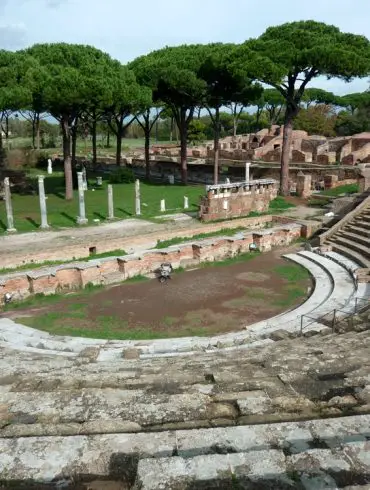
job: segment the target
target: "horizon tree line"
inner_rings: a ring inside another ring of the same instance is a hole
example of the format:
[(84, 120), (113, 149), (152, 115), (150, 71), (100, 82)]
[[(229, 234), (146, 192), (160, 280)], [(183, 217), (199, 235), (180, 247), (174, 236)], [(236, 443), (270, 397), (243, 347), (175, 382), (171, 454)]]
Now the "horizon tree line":
[[(15, 52), (0, 50), (0, 124), (7, 138), (8, 123), (12, 113), (18, 112), (31, 123), (34, 147), (40, 146), (40, 126), (45, 114), (50, 114), (58, 121), (62, 136), (65, 182), (65, 197), (69, 200), (73, 199), (72, 165), (75, 160), (77, 139), (82, 127), (92, 135), (92, 161), (96, 165), (97, 153), (97, 129), (103, 122), (116, 137), (116, 164), (121, 165), (122, 138), (134, 122), (140, 126), (145, 138), (146, 177), (150, 177), (149, 147), (151, 135), (158, 121), (166, 116), (177, 127), (180, 144), (180, 159), (182, 182), (187, 185), (187, 149), (190, 133), (201, 110), (206, 111), (213, 134), (214, 146), (214, 183), (218, 181), (219, 143), (222, 127), (222, 108), (229, 108), (233, 123), (233, 134), (236, 134), (245, 108), (251, 106), (256, 107), (257, 126), (262, 114), (266, 115), (271, 126), (282, 119), (284, 124), (281, 163), (280, 194), (289, 195), (289, 155), (294, 122), (302, 108), (309, 109), (312, 105), (329, 104), (344, 107), (353, 113), (359, 108), (370, 106), (369, 92), (338, 97), (331, 93), (307, 86), (317, 77), (338, 78), (349, 81), (356, 77), (364, 77), (370, 74), (370, 42), (366, 37), (340, 31), (337, 27), (314, 21), (301, 21), (268, 28), (259, 38), (246, 40), (243, 44), (216, 43), (167, 47), (139, 57), (126, 66), (95, 47), (64, 43), (40, 44)], [(3, 138), (0, 130), (0, 152), (3, 152)]]

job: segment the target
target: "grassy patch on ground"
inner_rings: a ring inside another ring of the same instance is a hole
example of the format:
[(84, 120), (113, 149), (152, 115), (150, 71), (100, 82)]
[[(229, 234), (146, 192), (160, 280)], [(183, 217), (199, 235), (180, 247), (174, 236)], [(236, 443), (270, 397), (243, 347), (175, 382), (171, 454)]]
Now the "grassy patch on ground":
[(269, 207), (269, 211), (272, 212), (284, 211), (285, 210), (296, 207), (293, 203), (287, 201), (284, 197), (280, 196), (278, 196), (270, 202)]
[[(183, 212), (184, 196), (189, 197), (189, 207), (188, 211), (193, 212), (197, 211), (200, 197), (204, 192), (204, 186), (159, 185), (141, 182), (141, 218), (148, 219), (161, 215), (160, 208), (161, 198), (166, 200), (166, 213)], [(74, 191), (74, 199), (67, 202), (64, 198), (64, 180), (63, 175), (45, 176), (45, 186), (47, 201), (48, 222), (51, 227), (56, 229), (79, 226), (75, 222), (79, 212), (77, 191)], [(12, 198), (14, 220), (16, 229), (21, 232), (33, 231), (38, 230), (41, 223), (40, 216), (39, 199), (37, 195), (21, 195), (13, 193)], [(89, 190), (85, 192), (85, 199), (86, 215), (91, 225), (106, 221), (108, 216), (107, 176), (103, 176), (103, 187), (94, 187), (95, 177), (88, 174), (89, 182)], [(123, 219), (135, 217), (134, 183), (128, 184), (113, 184), (114, 206), (114, 214), (117, 219)], [(6, 232), (7, 225), (5, 205), (1, 205), (0, 210), (0, 232)], [(35, 188), (37, 190), (36, 173), (32, 173), (32, 177), (35, 178)]]
[[(3, 306), (3, 311), (10, 311), (18, 309), (35, 308), (43, 307), (60, 302), (72, 296), (74, 300), (78, 301), (102, 289), (108, 287), (104, 285), (88, 283), (85, 288), (77, 291), (66, 294), (59, 293), (47, 295), (42, 293), (38, 293), (23, 300), (17, 301), (13, 301)], [(138, 275), (125, 280), (122, 284), (129, 284), (151, 280), (147, 277), (142, 275)], [(73, 309), (75, 306), (68, 306)], [(82, 305), (80, 302), (76, 304)], [(76, 306), (77, 310), (78, 306)]]
[(180, 330), (172, 328), (172, 324), (166, 324), (167, 328), (160, 331), (156, 331), (144, 326), (139, 329), (130, 327), (129, 322), (114, 316), (101, 316), (97, 317), (94, 323), (87, 321), (86, 327), (75, 327), (77, 319), (81, 325), (87, 313), (83, 311), (73, 312), (49, 312), (40, 316), (30, 317), (16, 319), (19, 323), (57, 335), (76, 336), (91, 338), (97, 338), (109, 340), (144, 340), (188, 336), (205, 336), (210, 333), (205, 327), (194, 327), (188, 326)]
[(286, 308), (296, 304), (299, 299), (303, 299), (306, 295), (306, 290), (304, 287), (296, 286), (293, 284), (288, 284), (283, 288), (281, 297), (272, 298), (271, 302), (273, 306), (284, 307)]
[(310, 198), (307, 203), (308, 206), (310, 207), (319, 208), (323, 208), (329, 204), (330, 204), (331, 200), (329, 198), (325, 198), (324, 196), (321, 198)]
[(285, 283), (280, 294), (276, 295), (271, 298), (271, 304), (275, 306), (287, 308), (297, 304), (298, 301), (306, 296), (307, 292), (306, 284), (310, 276), (309, 272), (301, 266), (297, 264), (285, 264), (280, 266), (276, 266), (274, 270), (278, 275), (284, 279)]
[(300, 280), (309, 278), (309, 273), (306, 269), (301, 266), (297, 264), (287, 264), (285, 265), (277, 266), (273, 269), (279, 276), (283, 278), (289, 282), (295, 282)]
[(221, 267), (244, 262), (251, 260), (261, 254), (261, 252), (257, 251), (253, 251), (255, 252), (248, 252), (240, 254), (234, 257), (230, 257), (222, 260), (205, 262), (200, 263), (199, 265), (201, 268), (212, 267)]
[(174, 245), (186, 242), (192, 242), (198, 240), (212, 237), (223, 236), (232, 236), (239, 232), (245, 231), (247, 229), (244, 227), (238, 227), (234, 228), (224, 228), (220, 230), (214, 232), (198, 234), (191, 237), (176, 237), (172, 239), (160, 241), (159, 240), (155, 248), (158, 249), (163, 249), (168, 247)]
[(344, 185), (334, 188), (325, 190), (320, 193), (321, 195), (326, 196), (336, 197), (342, 194), (351, 194), (358, 193), (359, 191), (359, 186), (356, 182), (355, 184), (350, 184)]

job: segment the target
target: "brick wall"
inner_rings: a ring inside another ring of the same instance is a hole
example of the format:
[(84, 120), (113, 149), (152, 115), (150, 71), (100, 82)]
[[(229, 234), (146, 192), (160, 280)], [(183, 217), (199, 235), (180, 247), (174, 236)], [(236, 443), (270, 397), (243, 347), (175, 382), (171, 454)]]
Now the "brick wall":
[(206, 196), (202, 197), (200, 207), (200, 214), (199, 216), (202, 221), (213, 221), (221, 219), (228, 219), (242, 216), (254, 211), (257, 212), (267, 212), (269, 208), (269, 204), (277, 195), (277, 188), (274, 184), (268, 185), (257, 185), (249, 187), (236, 187), (232, 189), (223, 189), (217, 192), (210, 191)]
[(233, 237), (219, 237), (210, 239), (200, 240), (193, 243), (182, 244), (159, 250), (149, 250), (137, 255), (129, 255), (85, 262), (77, 262), (60, 266), (44, 268), (34, 271), (29, 271), (0, 276), (0, 303), (3, 303), (5, 293), (11, 293), (16, 301), (37, 293), (52, 294), (77, 290), (85, 287), (88, 283), (99, 284), (107, 284), (118, 283), (135, 276), (153, 274), (163, 262), (171, 262), (175, 268), (190, 262), (197, 263), (219, 260), (249, 251), (249, 246), (254, 242), (263, 253), (276, 246), (285, 246), (301, 236), (303, 226), (293, 222), (287, 224), (269, 229), (238, 234)]

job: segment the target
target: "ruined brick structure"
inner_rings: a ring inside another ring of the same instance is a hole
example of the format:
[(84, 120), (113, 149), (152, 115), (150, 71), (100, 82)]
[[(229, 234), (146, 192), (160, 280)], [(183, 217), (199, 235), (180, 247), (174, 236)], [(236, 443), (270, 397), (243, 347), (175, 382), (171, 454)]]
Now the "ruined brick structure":
[[(306, 131), (294, 130), (292, 134), (292, 142), (290, 150), (291, 161), (297, 163), (314, 163), (326, 165), (339, 162), (345, 165), (352, 165), (370, 162), (370, 131), (350, 136), (329, 138), (319, 135), (308, 135)], [(283, 138), (283, 127), (273, 125), (270, 130), (264, 129), (256, 133), (225, 137), (220, 140), (219, 147), (219, 154), (221, 159), (240, 160), (261, 160), (267, 162), (276, 162), (280, 161)], [(203, 146), (188, 149), (188, 157), (199, 158), (214, 158), (213, 142), (206, 142)], [(153, 148), (153, 154), (171, 157), (179, 157), (179, 146), (166, 146)]]
[(246, 215), (253, 211), (260, 212), (265, 212), (269, 209), (269, 204), (277, 195), (277, 182), (271, 178), (238, 183), (207, 186), (207, 195), (202, 197), (200, 205), (199, 216), (202, 221), (209, 221), (221, 219), (228, 219), (241, 216)]

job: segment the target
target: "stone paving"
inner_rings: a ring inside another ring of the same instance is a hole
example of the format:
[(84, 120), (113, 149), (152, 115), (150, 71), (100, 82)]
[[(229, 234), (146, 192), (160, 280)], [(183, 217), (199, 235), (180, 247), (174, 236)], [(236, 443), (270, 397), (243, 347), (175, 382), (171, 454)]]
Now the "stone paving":
[[(370, 425), (370, 337), (367, 331), (287, 340), (241, 352), (201, 353), (191, 358), (124, 359), (103, 363), (84, 356), (69, 358), (1, 350), (0, 404), (0, 480), (18, 482), (28, 478), (40, 482), (67, 480), (71, 482), (86, 475), (102, 478), (127, 478), (128, 488), (154, 489), (225, 488), (232, 480), (240, 481), (240, 488), (318, 488), (311, 481), (335, 481), (338, 488), (365, 483), (370, 476), (369, 447)], [(224, 483), (214, 486), (216, 480)], [(299, 479), (301, 486), (294, 486)]]

